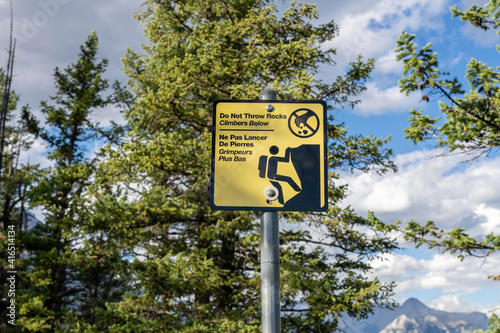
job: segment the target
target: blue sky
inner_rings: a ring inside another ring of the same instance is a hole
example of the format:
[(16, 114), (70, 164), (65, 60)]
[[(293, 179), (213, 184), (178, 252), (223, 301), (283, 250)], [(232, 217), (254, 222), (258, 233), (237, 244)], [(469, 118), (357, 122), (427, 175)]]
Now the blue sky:
[[(495, 49), (500, 39), (495, 33), (479, 31), (451, 16), (449, 7), (456, 4), (462, 10), (474, 3), (469, 0), (359, 0), (353, 1), (321, 0), (305, 2), (317, 3), (319, 11), (319, 23), (334, 19), (340, 29), (340, 36), (323, 46), (337, 49), (336, 67), (322, 68), (319, 78), (328, 81), (345, 72), (347, 64), (359, 54), (376, 59), (375, 69), (367, 85), (368, 89), (360, 98), (363, 102), (353, 110), (340, 110), (335, 118), (346, 123), (353, 133), (382, 137), (393, 136), (389, 146), (396, 153), (395, 160), (399, 167), (398, 173), (386, 175), (347, 173), (341, 175), (341, 181), (349, 184), (350, 195), (343, 204), (353, 206), (361, 215), (371, 210), (381, 219), (387, 222), (415, 220), (421, 222), (432, 219), (444, 230), (458, 225), (470, 231), (471, 235), (478, 237), (488, 232), (500, 230), (500, 159), (497, 155), (471, 163), (462, 163), (465, 157), (457, 156), (435, 158), (442, 152), (434, 149), (429, 143), (416, 146), (404, 139), (403, 129), (408, 125), (408, 111), (413, 107), (437, 116), (437, 98), (431, 99), (431, 103), (422, 102), (419, 94), (405, 96), (399, 93), (397, 82), (403, 72), (394, 55), (395, 41), (402, 30), (416, 34), (420, 47), (432, 41), (443, 69), (458, 77), (468, 89), (464, 78), (466, 65), (473, 56), (493, 67), (500, 66), (500, 58)], [(37, 0), (15, 0), (14, 4), (15, 32), (17, 39), (14, 88), (21, 96), (20, 106), (28, 103), (36, 113), (40, 101), (53, 93), (53, 71), (56, 66), (63, 68), (76, 60), (79, 47), (94, 28), (100, 39), (100, 56), (109, 59), (108, 79), (125, 81), (120, 61), (128, 46), (139, 51), (141, 43), (145, 42), (141, 28), (132, 16), (142, 2), (138, 0)], [(404, 249), (373, 263), (375, 274), (385, 281), (397, 281), (396, 298), (401, 303), (409, 297), (417, 297), (430, 306), (451, 311), (488, 311), (500, 305), (500, 283), (487, 280), (486, 276), (499, 273), (500, 254), (484, 259), (468, 258), (462, 262), (450, 256), (424, 249), (414, 250), (412, 245), (403, 243)], [(9, 12), (9, 0), (0, 0), (0, 30), (6, 32), (0, 36), (2, 50), (8, 46)], [(42, 159), (46, 148), (37, 142), (27, 156), (31, 162), (48, 163)], [(110, 109), (96, 116), (102, 123), (121, 118), (114, 109)], [(0, 53), (0, 62), (6, 63), (7, 53)], [(279, 8), (284, 8), (287, 2), (278, 1)]]

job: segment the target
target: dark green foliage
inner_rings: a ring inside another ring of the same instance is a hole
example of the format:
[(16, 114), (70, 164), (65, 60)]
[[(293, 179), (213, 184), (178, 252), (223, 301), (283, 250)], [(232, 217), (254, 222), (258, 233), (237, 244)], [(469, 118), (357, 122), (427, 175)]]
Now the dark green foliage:
[[(2, 118), (5, 122), (2, 126), (2, 141), (3, 146), (1, 162), (0, 187), (0, 214), (1, 218), (0, 249), (0, 276), (2, 277), (0, 291), (0, 330), (6, 330), (9, 321), (14, 319), (6, 314), (11, 314), (9, 308), (11, 300), (16, 300), (16, 290), (11, 288), (11, 283), (5, 278), (14, 276), (9, 272), (22, 270), (22, 248), (21, 238), (23, 230), (25, 230), (31, 216), (28, 212), (28, 192), (34, 181), (34, 166), (20, 165), (20, 153), (29, 148), (32, 142), (31, 138), (27, 136), (26, 129), (15, 117), (15, 111), (19, 97), (16, 93), (11, 90), (7, 97), (8, 88), (5, 83), (7, 79), (4, 71), (0, 68), (0, 93), (3, 97), (0, 106), (3, 110)], [(12, 286), (19, 286), (18, 276), (14, 274), (16, 281)], [(5, 109), (3, 103), (8, 103)]]
[[(201, 332), (260, 332), (259, 213), (250, 212), (213, 211), (209, 208), (211, 141), (211, 101), (220, 98), (256, 99), (263, 88), (270, 87), (278, 91), (279, 99), (327, 99), (331, 108), (356, 104), (355, 95), (365, 89), (363, 84), (373, 67), (373, 60), (356, 59), (346, 75), (325, 83), (313, 78), (320, 64), (333, 64), (334, 50), (322, 50), (319, 43), (336, 37), (338, 27), (332, 22), (319, 26), (311, 25), (317, 14), (313, 5), (294, 5), (280, 17), (269, 1), (236, 0), (222, 2), (200, 1), (148, 1), (138, 17), (145, 27), (150, 44), (144, 47), (144, 54), (129, 52), (123, 62), (137, 100), (126, 116), (128, 120), (128, 141), (118, 146), (109, 146), (104, 150), (109, 156), (99, 168), (92, 191), (100, 214), (116, 217), (117, 224), (110, 226), (112, 233), (123, 241), (122, 246), (136, 253), (132, 262), (136, 290), (119, 303), (108, 303), (107, 314), (113, 320), (112, 331)], [(390, 234), (391, 229), (372, 216), (368, 220), (358, 216), (350, 209), (341, 209), (337, 206), (345, 196), (346, 187), (336, 187), (336, 173), (331, 171), (328, 214), (284, 213), (280, 238), (281, 248), (282, 327), (284, 332), (312, 332), (337, 330), (342, 315), (364, 318), (377, 306), (391, 306), (392, 285), (365, 277), (370, 268), (369, 260), (394, 249), (396, 245)], [(332, 169), (377, 169), (382, 173), (395, 168), (389, 158), (392, 154), (381, 146), (388, 140), (348, 135), (342, 124), (337, 124), (332, 111), (329, 120), (329, 162)], [(94, 324), (98, 331), (108, 321)]]
[(96, 227), (90, 207), (92, 202), (88, 195), (88, 187), (93, 181), (92, 177), (98, 161), (96, 157), (89, 158), (89, 143), (102, 139), (108, 131), (92, 121), (92, 113), (112, 103), (114, 99), (104, 95), (109, 83), (102, 76), (107, 64), (106, 60), (99, 61), (97, 57), (98, 38), (94, 31), (81, 48), (78, 61), (63, 70), (56, 68), (54, 76), (57, 94), (49, 99), (53, 102), (41, 101), (41, 110), (46, 119), (42, 127), (27, 107), (23, 109), (24, 126), (36, 137), (41, 138), (48, 147), (48, 158), (54, 164), (46, 169), (39, 169), (36, 174), (36, 184), (29, 193), (30, 207), (43, 209), (43, 222), (37, 224), (23, 235), (23, 247), (27, 254), (22, 272), (22, 284), (19, 289), (19, 308), (17, 324), (28, 331), (53, 332), (72, 327), (72, 322), (83, 318), (86, 323), (95, 323), (99, 309), (105, 308), (105, 303), (119, 300), (126, 289), (127, 275), (126, 262), (115, 242), (107, 233)]

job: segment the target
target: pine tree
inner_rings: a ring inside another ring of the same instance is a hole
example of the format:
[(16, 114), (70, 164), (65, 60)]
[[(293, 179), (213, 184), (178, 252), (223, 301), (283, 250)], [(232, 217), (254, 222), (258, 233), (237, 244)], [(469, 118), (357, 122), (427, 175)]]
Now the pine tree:
[[(0, 105), (5, 112), (3, 116), (6, 125), (2, 126), (3, 134), (2, 165), (0, 179), (0, 201), (1, 213), (0, 256), (2, 262), (0, 266), (0, 273), (2, 286), (0, 292), (1, 317), (0, 326), (3, 330), (12, 318), (7, 316), (10, 300), (14, 299), (10, 285), (6, 278), (12, 276), (6, 271), (16, 271), (23, 265), (20, 254), (23, 248), (19, 240), (28, 221), (27, 202), (27, 192), (33, 181), (33, 167), (21, 165), (19, 160), (21, 152), (29, 148), (31, 143), (22, 125), (15, 121), (14, 113), (19, 97), (15, 92), (11, 91), (9, 98), (4, 98)], [(0, 95), (5, 95), (4, 84), (6, 78), (3, 69), (0, 69)], [(4, 109), (2, 103), (8, 102), (8, 106)]]
[(30, 147), (31, 142), (21, 123), (16, 125), (14, 113), (19, 97), (12, 89), (13, 73), (16, 43), (12, 33), (13, 27), (13, 14), (11, 5), (11, 16), (10, 39), (8, 50), (8, 59), (6, 69), (0, 68), (0, 96), (2, 96), (0, 103), (0, 212), (1, 219), (0, 250), (0, 274), (2, 278), (0, 290), (0, 328), (4, 330), (13, 326), (18, 307), (15, 303), (16, 299), (16, 286), (18, 285), (17, 272), (23, 265), (22, 255), (23, 247), (19, 240), (29, 221), (29, 215), (26, 210), (28, 188), (33, 184), (33, 168), (29, 166), (22, 166), (19, 162), (21, 152)]
[(381, 173), (395, 168), (390, 160), (391, 152), (382, 147), (388, 140), (349, 135), (344, 125), (335, 121), (334, 108), (356, 104), (355, 95), (364, 89), (364, 83), (373, 67), (373, 60), (356, 59), (345, 76), (336, 78), (331, 84), (314, 79), (320, 65), (333, 65), (335, 50), (322, 50), (321, 43), (335, 38), (339, 30), (333, 21), (316, 27), (311, 22), (319, 16), (314, 5), (295, 4), (282, 15), (267, 0), (185, 1), (150, 1), (138, 18), (143, 24), (150, 44), (144, 47), (144, 55), (129, 51), (123, 62), (137, 101), (126, 115), (129, 129), (126, 142), (118, 146), (109, 145), (104, 151), (109, 157), (100, 165), (92, 192), (95, 197), (93, 209), (101, 216), (111, 216), (117, 222), (109, 225), (108, 233), (121, 240), (122, 249), (135, 255), (131, 260), (134, 271), (134, 290), (122, 301), (108, 304), (99, 321), (87, 329), (118, 332), (260, 332), (259, 212), (213, 211), (209, 207), (211, 143), (211, 102), (219, 98), (256, 99), (263, 88), (271, 87), (277, 91), (280, 99), (323, 99), (329, 102), (330, 108), (328, 128), (330, 177), (329, 190), (330, 208), (326, 214), (282, 213), (281, 245), (282, 327), (284, 332), (316, 332), (337, 330), (342, 316), (364, 318), (377, 306), (392, 306), (392, 285), (366, 277), (371, 268), (369, 260), (396, 248), (395, 240), (390, 237), (390, 229), (372, 215), (365, 219), (357, 215), (349, 208), (342, 209), (338, 206), (346, 195), (346, 186), (336, 185), (339, 169), (376, 169)]
[(119, 286), (124, 285), (127, 277), (124, 269), (117, 269), (125, 262), (111, 237), (97, 228), (90, 209), (91, 203), (87, 195), (89, 185), (93, 183), (93, 177), (99, 157), (90, 151), (94, 143), (113, 137), (115, 130), (100, 126), (93, 118), (95, 113), (116, 102), (115, 98), (108, 95), (109, 81), (102, 76), (107, 66), (107, 59), (99, 60), (97, 56), (98, 40), (96, 33), (92, 32), (80, 50), (77, 62), (62, 70), (56, 67), (54, 76), (56, 92), (48, 101), (41, 101), (41, 109), (45, 123), (41, 124), (27, 107), (23, 109), (24, 126), (47, 146), (47, 158), (53, 163), (50, 167), (37, 170), (36, 186), (28, 193), (31, 207), (40, 208), (43, 213), (42, 221), (28, 231), (22, 240), (28, 253), (23, 273), (24, 286), (20, 287), (18, 324), (28, 331), (52, 332), (73, 329), (72, 322), (83, 317), (85, 322), (92, 323), (96, 321), (96, 314), (106, 301), (118, 301), (123, 291)]

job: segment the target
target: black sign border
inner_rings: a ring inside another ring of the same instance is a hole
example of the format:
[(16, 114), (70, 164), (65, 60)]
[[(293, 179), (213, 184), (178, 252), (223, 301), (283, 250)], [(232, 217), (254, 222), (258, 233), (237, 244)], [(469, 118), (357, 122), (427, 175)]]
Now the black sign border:
[[(316, 211), (318, 212), (327, 211), (328, 207), (328, 154), (327, 119), (327, 105), (325, 101), (319, 100), (295, 100), (291, 101), (283, 100), (244, 100), (222, 99), (213, 100), (212, 117), (212, 145), (211, 160), (210, 207), (214, 210), (220, 210), (271, 211)], [(283, 209), (283, 207), (273, 207), (237, 206), (218, 206), (214, 204), (214, 194), (215, 176), (214, 172), (215, 168), (215, 151), (217, 147), (215, 146), (216, 140), (215, 134), (218, 121), (216, 114), (217, 104), (221, 103), (244, 103), (267, 104), (321, 104), (323, 108), (324, 158), (324, 196), (324, 206), (320, 208), (312, 210), (294, 209)]]

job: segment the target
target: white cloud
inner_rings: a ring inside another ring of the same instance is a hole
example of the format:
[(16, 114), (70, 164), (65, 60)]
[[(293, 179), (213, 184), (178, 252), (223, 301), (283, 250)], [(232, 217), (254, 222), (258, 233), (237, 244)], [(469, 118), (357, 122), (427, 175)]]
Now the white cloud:
[(453, 58), (448, 60), (447, 66), (451, 68), (452, 68), (458, 64), (464, 57), (464, 53), (462, 52), (460, 52), (457, 56)]
[(395, 47), (395, 41), (399, 33), (403, 30), (414, 30), (423, 29), (434, 30), (441, 29), (443, 25), (441, 18), (443, 14), (448, 14), (448, 0), (414, 0), (410, 1), (396, 0), (383, 0), (378, 2), (368, 1), (357, 1), (348, 6), (344, 6), (342, 10), (331, 11), (332, 19), (335, 19), (340, 29), (340, 36), (327, 45), (339, 50), (339, 55), (344, 57), (348, 60), (354, 60), (353, 56), (361, 53), (367, 56), (380, 56)]
[[(417, 259), (409, 255), (391, 254), (384, 255), (384, 260), (373, 260), (372, 265), (375, 270), (371, 273), (386, 282), (394, 281), (398, 284), (395, 290), (398, 297), (402, 295), (422, 298), (426, 291), (439, 289), (441, 291), (433, 301), (431, 306), (435, 308), (461, 312), (468, 311), (486, 311), (490, 309), (496, 304), (500, 289), (499, 283), (487, 279), (488, 275), (498, 274), (498, 267), (500, 267), (500, 255), (493, 255), (485, 260), (476, 258), (466, 258), (463, 262), (451, 255), (436, 253), (428, 259)], [(486, 289), (490, 290), (485, 296), (475, 294)], [(487, 304), (482, 307), (478, 304)]]
[(465, 300), (462, 295), (458, 294), (447, 294), (436, 299), (432, 301), (431, 307), (437, 310), (452, 312), (472, 312), (482, 307), (478, 303)]
[(399, 191), (399, 188), (407, 187), (407, 179), (401, 178), (394, 181), (382, 181), (374, 185), (371, 192), (366, 196), (365, 201), (366, 205), (373, 208), (376, 207), (378, 212), (396, 212), (407, 209), (410, 205), (410, 199), (409, 194), (403, 191)]
[(484, 217), (485, 221), (480, 223), (480, 227), (485, 235), (492, 232), (499, 232), (500, 228), (500, 209), (494, 207), (490, 207), (484, 204), (480, 204), (474, 211), (477, 216)]
[(427, 289), (440, 288), (448, 284), (445, 276), (440, 276), (430, 272), (430, 273), (418, 280), (420, 287), (419, 289)]
[(361, 212), (372, 211), (380, 218), (389, 222), (397, 220), (407, 221), (412, 219), (422, 223), (427, 220), (433, 220), (440, 228), (449, 229), (458, 226), (468, 229), (472, 236), (482, 236), (486, 230), (491, 230), (498, 226), (494, 221), (500, 208), (500, 194), (497, 190), (500, 186), (500, 157), (484, 160), (479, 160), (472, 164), (460, 164), (461, 156), (435, 157), (441, 153), (436, 150), (414, 152), (396, 156), (395, 161), (399, 168), (397, 173), (380, 176), (375, 173), (359, 174), (343, 174), (344, 181), (349, 184), (350, 195), (346, 199), (345, 203)]
[(401, 63), (396, 61), (396, 55), (392, 49), (384, 55), (377, 57), (375, 65), (375, 69), (378, 73), (382, 75), (393, 74), (402, 75), (402, 70)]
[(500, 43), (500, 36), (496, 32), (496, 30), (492, 29), (485, 31), (479, 28), (473, 26), (467, 22), (468, 23), (462, 23), (465, 25), (461, 29), (462, 34), (468, 39), (475, 43), (477, 46), (484, 47), (490, 47), (495, 48), (496, 44)]
[(356, 106), (355, 111), (365, 115), (376, 115), (399, 112), (407, 112), (413, 106), (417, 105), (420, 99), (419, 94), (413, 94), (407, 97), (404, 93), (400, 93), (398, 86), (392, 86), (388, 88), (380, 88), (379, 82), (370, 82), (366, 84), (367, 90), (363, 92), (360, 96), (361, 103)]
[(21, 152), (20, 159), (20, 163), (24, 165), (35, 165), (39, 164), (40, 168), (45, 168), (51, 166), (52, 162), (46, 158), (47, 152), (47, 148), (41, 139), (35, 139), (30, 150)]
[(407, 278), (416, 273), (420, 269), (421, 265), (418, 260), (412, 257), (391, 253), (383, 256), (383, 260), (376, 259), (371, 263), (376, 272), (375, 275), (376, 275), (386, 280), (391, 280), (395, 277)]

